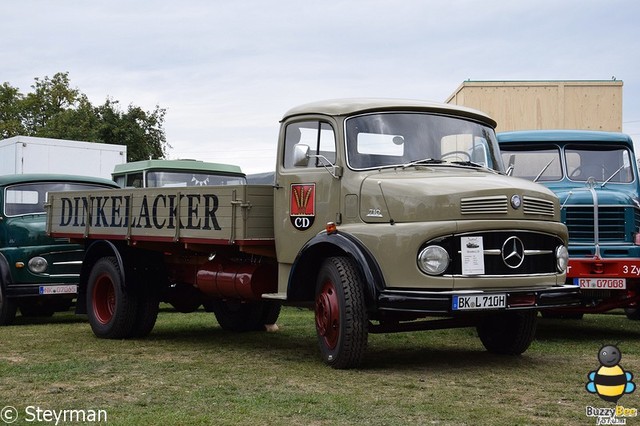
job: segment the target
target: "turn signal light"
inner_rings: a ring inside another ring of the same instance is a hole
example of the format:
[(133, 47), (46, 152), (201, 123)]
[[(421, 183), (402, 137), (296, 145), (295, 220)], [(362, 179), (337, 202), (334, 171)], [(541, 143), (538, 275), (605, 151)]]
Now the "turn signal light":
[(328, 222), (325, 227), (327, 234), (333, 234), (337, 233), (337, 227), (335, 223), (333, 222)]

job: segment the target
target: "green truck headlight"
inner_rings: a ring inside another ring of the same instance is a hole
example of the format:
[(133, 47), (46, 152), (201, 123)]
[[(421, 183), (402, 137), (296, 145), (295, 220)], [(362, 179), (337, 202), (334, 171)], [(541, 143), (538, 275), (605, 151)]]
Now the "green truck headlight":
[(426, 274), (431, 275), (440, 275), (446, 270), (449, 264), (449, 257), (447, 251), (443, 248), (433, 244), (432, 246), (428, 246), (421, 250), (418, 255), (417, 261), (419, 269)]
[(43, 258), (38, 256), (30, 259), (28, 263), (28, 268), (31, 272), (36, 273), (43, 273), (47, 270), (48, 264), (48, 262)]
[(569, 256), (567, 247), (563, 245), (556, 248), (556, 263), (558, 271), (562, 273), (566, 271), (568, 264), (568, 260)]

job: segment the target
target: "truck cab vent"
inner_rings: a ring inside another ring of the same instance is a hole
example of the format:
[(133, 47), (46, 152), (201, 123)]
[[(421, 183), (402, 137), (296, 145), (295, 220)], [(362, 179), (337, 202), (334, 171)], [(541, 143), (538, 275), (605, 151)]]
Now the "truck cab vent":
[(554, 203), (551, 201), (528, 196), (523, 196), (523, 210), (525, 214), (543, 215), (553, 217), (554, 215)]
[(507, 214), (507, 195), (500, 195), (502, 196), (483, 197), (461, 198), (461, 214), (493, 214), (500, 213)]

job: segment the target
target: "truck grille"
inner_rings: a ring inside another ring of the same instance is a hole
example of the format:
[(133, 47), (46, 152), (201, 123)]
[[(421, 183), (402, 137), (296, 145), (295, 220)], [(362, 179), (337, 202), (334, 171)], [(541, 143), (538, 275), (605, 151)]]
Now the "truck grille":
[[(458, 275), (462, 274), (462, 259), (461, 236), (477, 236), (482, 237), (482, 241), (484, 253), (483, 257), (485, 269), (484, 276), (526, 275), (531, 274), (552, 274), (557, 273), (555, 251), (558, 246), (563, 245), (563, 241), (556, 236), (539, 232), (525, 231), (491, 231), (449, 236), (437, 243), (449, 252), (452, 260), (446, 274)], [(509, 242), (512, 237), (517, 237), (522, 244), (525, 253), (521, 264), (516, 267), (510, 267), (503, 258), (503, 246), (507, 256), (514, 250)]]
[[(594, 218), (594, 210), (592, 206), (582, 207), (567, 206), (566, 209), (566, 224), (569, 231), (569, 237), (572, 242), (594, 242), (595, 223)], [(621, 242), (625, 241), (625, 207), (599, 207), (598, 214), (599, 242)], [(634, 218), (636, 225), (638, 222), (638, 216), (636, 213)]]

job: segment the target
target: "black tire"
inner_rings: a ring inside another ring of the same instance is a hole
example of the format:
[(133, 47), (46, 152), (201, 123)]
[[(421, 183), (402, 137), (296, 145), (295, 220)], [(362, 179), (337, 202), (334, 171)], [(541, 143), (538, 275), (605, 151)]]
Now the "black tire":
[(138, 304), (137, 298), (132, 293), (123, 291), (119, 268), (115, 256), (100, 258), (92, 267), (88, 282), (87, 293), (87, 310), (89, 322), (96, 337), (114, 339), (126, 338), (132, 336), (136, 322), (136, 315)]
[(262, 302), (263, 304), (262, 324), (266, 326), (267, 325), (275, 324), (278, 318), (281, 311), (281, 305), (279, 302), (267, 301), (266, 302)]
[(345, 257), (333, 257), (325, 260), (320, 269), (316, 287), (315, 310), (315, 319), (318, 341), (322, 357), (325, 363), (334, 368), (339, 369), (353, 368), (360, 365), (366, 351), (368, 336), (368, 318), (365, 304), (363, 282), (352, 260)]
[(484, 346), (490, 352), (500, 354), (517, 355), (522, 354), (529, 347), (535, 336), (537, 321), (537, 312), (533, 311), (523, 311), (519, 312), (508, 312), (492, 314), (483, 318), (477, 328), (478, 335)]
[(23, 317), (49, 317), (53, 316), (54, 312), (54, 308), (44, 305), (26, 304), (20, 306), (20, 312)]
[(640, 320), (640, 309), (636, 307), (628, 307), (624, 309), (624, 311), (626, 316), (629, 320), (633, 320), (635, 321)]
[(157, 293), (154, 289), (147, 288), (141, 292), (136, 309), (136, 315), (133, 329), (131, 330), (130, 337), (136, 338), (140, 338), (148, 336), (154, 328), (157, 318), (159, 310), (159, 297)]
[(16, 316), (17, 310), (17, 306), (14, 300), (6, 296), (6, 291), (1, 282), (0, 285), (0, 326), (11, 325), (14, 321)]
[(578, 312), (566, 312), (558, 311), (550, 310), (552, 311), (546, 310), (541, 310), (541, 316), (546, 319), (573, 319), (578, 320), (583, 319), (584, 313)]
[(244, 303), (239, 301), (225, 300), (212, 300), (209, 305), (215, 316), (220, 326), (223, 330), (237, 332), (258, 331), (265, 330), (265, 319), (271, 320), (271, 318), (265, 318), (265, 311), (264, 304), (269, 302), (248, 302)]

